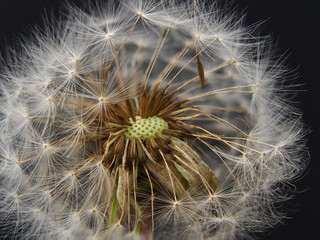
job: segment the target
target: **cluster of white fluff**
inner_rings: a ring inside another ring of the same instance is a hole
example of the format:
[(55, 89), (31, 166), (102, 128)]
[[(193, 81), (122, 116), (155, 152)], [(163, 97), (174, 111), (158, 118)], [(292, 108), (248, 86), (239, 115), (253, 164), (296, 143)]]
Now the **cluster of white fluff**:
[[(155, 197), (162, 204), (158, 210), (156, 205), (154, 239), (238, 239), (272, 227), (282, 219), (284, 214), (278, 204), (289, 199), (290, 181), (300, 175), (306, 164), (303, 138), (305, 134), (300, 118), (300, 113), (285, 100), (288, 95), (285, 79), (286, 72), (279, 57), (273, 56), (268, 37), (256, 37), (254, 26), (245, 29), (240, 18), (230, 9), (222, 10), (215, 4), (202, 4), (200, 0), (181, 3), (173, 0), (125, 0), (118, 2), (93, 4), (85, 11), (70, 6), (69, 14), (61, 20), (48, 23), (43, 30), (37, 30), (31, 39), (22, 44), (22, 50), (10, 50), (1, 62), (0, 105), (0, 219), (2, 239), (132, 239), (144, 239), (143, 233), (135, 232), (123, 226), (110, 223), (110, 215), (107, 204), (113, 196), (112, 190), (113, 178), (102, 163), (99, 141), (94, 140), (102, 127), (97, 122), (104, 115), (108, 115), (109, 105), (138, 97), (147, 76), (149, 87), (160, 78), (165, 82), (173, 80), (168, 92), (184, 86), (177, 96), (181, 99), (188, 98), (192, 107), (207, 112), (207, 116), (185, 120), (221, 137), (222, 141), (198, 139), (194, 148), (189, 144), (213, 171), (219, 183), (213, 196), (194, 192), (185, 201), (181, 200), (179, 210), (175, 210), (169, 195), (164, 191)], [(205, 76), (205, 87), (201, 89), (196, 57), (199, 54)], [(113, 61), (107, 82), (100, 84), (101, 72)], [(121, 87), (117, 81), (120, 73), (124, 81)], [(148, 68), (151, 59), (156, 59), (150, 72)], [(177, 147), (186, 143), (175, 141)], [(185, 223), (175, 225), (179, 220)], [(171, 71), (163, 71), (169, 66)]]

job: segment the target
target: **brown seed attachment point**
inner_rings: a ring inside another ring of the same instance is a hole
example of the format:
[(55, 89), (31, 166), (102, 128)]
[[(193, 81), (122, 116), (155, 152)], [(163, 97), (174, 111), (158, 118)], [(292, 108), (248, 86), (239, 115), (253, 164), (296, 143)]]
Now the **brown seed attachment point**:
[(197, 68), (200, 81), (201, 87), (204, 88), (205, 86), (205, 77), (203, 65), (200, 59), (199, 53), (197, 49), (196, 48), (197, 60)]

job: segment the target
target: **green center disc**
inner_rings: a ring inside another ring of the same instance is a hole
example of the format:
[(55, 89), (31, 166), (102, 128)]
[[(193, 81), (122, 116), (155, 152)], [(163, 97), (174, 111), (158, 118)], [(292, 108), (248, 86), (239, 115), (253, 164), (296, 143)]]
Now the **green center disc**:
[(134, 123), (130, 117), (130, 121), (132, 124), (131, 126), (127, 127), (127, 131), (124, 133), (125, 137), (130, 138), (134, 138), (138, 139), (139, 138), (144, 139), (148, 139), (151, 137), (157, 138), (157, 133), (161, 133), (164, 129), (168, 129), (168, 124), (166, 121), (159, 117), (155, 116), (144, 119), (139, 116), (136, 116), (136, 120)]

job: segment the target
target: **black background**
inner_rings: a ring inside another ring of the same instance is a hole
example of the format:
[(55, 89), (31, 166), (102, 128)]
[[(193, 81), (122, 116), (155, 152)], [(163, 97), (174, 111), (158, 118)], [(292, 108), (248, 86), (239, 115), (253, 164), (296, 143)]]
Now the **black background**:
[[(301, 89), (306, 90), (300, 92), (297, 98), (299, 108), (303, 110), (305, 123), (309, 126), (312, 131), (308, 136), (308, 145), (311, 157), (310, 162), (305, 175), (297, 184), (298, 190), (303, 192), (295, 197), (287, 207), (290, 211), (290, 216), (293, 218), (285, 220), (285, 224), (276, 228), (270, 233), (261, 235), (261, 239), (282, 240), (300, 240), (319, 239), (320, 219), (320, 193), (320, 174), (319, 153), (320, 149), (317, 145), (320, 141), (319, 127), (320, 121), (318, 120), (320, 108), (320, 103), (319, 99), (320, 91), (320, 63), (319, 59), (320, 55), (320, 8), (317, 0), (277, 0), (234, 0), (233, 5), (238, 7), (244, 13), (246, 13), (246, 25), (252, 24), (261, 20), (266, 20), (261, 29), (263, 35), (271, 33), (278, 44), (279, 52), (289, 51), (287, 63), (291, 69), (297, 69), (299, 76), (295, 83), (304, 83)], [(64, 0), (2, 0), (0, 4), (0, 49), (2, 54), (7, 42), (10, 45), (15, 44), (16, 38), (20, 33), (29, 36), (30, 25), (41, 24), (44, 10), (53, 11), (57, 17), (59, 14), (59, 9), (63, 9)], [(73, 2), (80, 6), (85, 0), (68, 1)]]

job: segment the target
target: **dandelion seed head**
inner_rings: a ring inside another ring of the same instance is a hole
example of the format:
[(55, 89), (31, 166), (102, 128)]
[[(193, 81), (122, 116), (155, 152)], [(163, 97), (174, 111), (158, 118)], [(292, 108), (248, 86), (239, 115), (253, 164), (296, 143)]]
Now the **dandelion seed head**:
[(277, 210), (277, 206), (291, 197), (288, 187), (302, 172), (306, 165), (304, 137), (306, 133), (298, 110), (290, 106), (284, 81), (286, 71), (281, 57), (274, 57), (269, 37), (258, 36), (256, 26), (244, 27), (243, 19), (229, 8), (221, 10), (215, 1), (210, 7), (197, 0), (187, 1), (183, 4), (176, 1), (121, 0), (102, 3), (98, 1), (83, 9), (68, 5), (69, 12), (61, 19), (48, 21), (42, 33), (35, 33), (31, 40), (23, 43), (24, 51), (11, 51), (2, 62), (0, 93), (0, 176), (1, 180), (0, 201), (0, 220), (9, 235), (19, 239), (184, 239), (233, 239), (244, 238), (273, 227), (283, 218), (283, 213)]

